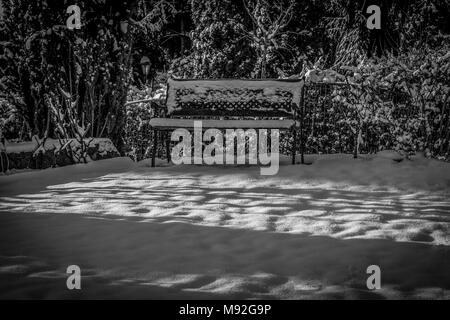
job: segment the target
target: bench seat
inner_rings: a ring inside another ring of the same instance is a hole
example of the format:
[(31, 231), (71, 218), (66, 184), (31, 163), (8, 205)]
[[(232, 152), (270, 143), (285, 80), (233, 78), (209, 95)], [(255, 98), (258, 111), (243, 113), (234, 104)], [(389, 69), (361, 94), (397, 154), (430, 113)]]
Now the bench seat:
[(205, 120), (201, 119), (187, 119), (165, 118), (152, 118), (150, 121), (150, 127), (157, 128), (160, 130), (173, 130), (178, 128), (193, 129), (194, 127), (194, 121), (201, 121), (203, 129), (213, 128), (222, 129), (246, 129), (250, 128), (255, 129), (275, 129), (286, 130), (290, 129), (295, 125), (295, 121), (291, 119), (275, 120), (213, 120), (209, 119)]

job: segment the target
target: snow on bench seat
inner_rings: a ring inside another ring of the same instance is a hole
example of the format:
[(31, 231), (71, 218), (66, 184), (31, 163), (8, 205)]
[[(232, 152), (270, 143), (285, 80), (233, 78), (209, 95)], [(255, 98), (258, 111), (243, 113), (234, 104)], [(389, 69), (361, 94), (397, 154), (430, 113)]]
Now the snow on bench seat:
[(154, 118), (150, 120), (150, 126), (154, 128), (167, 129), (167, 130), (181, 128), (194, 128), (194, 121), (201, 121), (203, 128), (234, 129), (243, 129), (247, 128), (260, 129), (289, 129), (295, 125), (295, 121), (291, 119), (275, 120), (210, 120), (188, 119), (159, 118), (158, 118)]

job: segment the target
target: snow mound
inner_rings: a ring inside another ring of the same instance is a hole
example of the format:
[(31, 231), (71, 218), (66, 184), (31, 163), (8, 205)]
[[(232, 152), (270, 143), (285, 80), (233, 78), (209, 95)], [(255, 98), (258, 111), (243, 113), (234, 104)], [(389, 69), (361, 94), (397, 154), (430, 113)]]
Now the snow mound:
[(396, 151), (392, 150), (383, 150), (385, 151), (381, 151), (377, 152), (376, 156), (380, 158), (388, 159), (396, 161), (402, 161), (404, 158), (405, 157)]
[[(7, 153), (15, 153), (30, 152), (34, 152), (38, 146), (36, 141), (27, 141), (29, 142), (11, 143), (7, 143), (5, 147)], [(113, 152), (118, 153), (116, 148), (110, 139), (106, 138), (95, 138), (91, 139), (85, 139), (86, 144), (90, 141), (89, 146), (99, 145), (99, 152)], [(43, 145), (44, 150), (52, 150), (61, 148), (64, 144), (69, 142), (65, 140), (47, 139), (44, 146)], [(79, 146), (79, 142), (75, 139), (70, 139), (71, 143), (73, 147)]]

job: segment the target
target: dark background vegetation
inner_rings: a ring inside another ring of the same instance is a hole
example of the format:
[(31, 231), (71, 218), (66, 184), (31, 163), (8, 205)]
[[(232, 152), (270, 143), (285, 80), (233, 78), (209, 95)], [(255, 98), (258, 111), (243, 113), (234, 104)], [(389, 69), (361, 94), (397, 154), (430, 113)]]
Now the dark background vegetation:
[[(308, 152), (353, 152), (356, 143), (360, 144), (360, 152), (372, 152), (383, 149), (396, 149), (406, 153), (422, 151), (427, 155), (449, 160), (450, 156), (450, 112), (449, 108), (450, 76), (450, 3), (446, 0), (326, 0), (306, 0), (301, 2), (258, 0), (179, 0), (175, 1), (135, 0), (128, 1), (2, 0), (2, 16), (0, 24), (0, 126), (2, 139), (10, 141), (25, 141), (29, 139), (110, 137), (120, 151), (138, 160), (145, 158), (151, 142), (151, 134), (146, 124), (152, 113), (147, 103), (125, 107), (125, 101), (152, 97), (158, 89), (162, 89), (168, 76), (187, 78), (269, 78), (304, 77), (307, 70), (333, 69), (355, 85), (346, 90), (336, 87), (311, 86), (307, 104), (308, 109), (306, 147)], [(368, 30), (366, 26), (366, 7), (373, 4), (381, 6), (382, 30)], [(82, 26), (80, 30), (68, 30), (65, 26), (68, 15), (65, 8), (73, 4), (80, 5)], [(140, 60), (144, 55), (150, 57), (151, 67), (147, 78), (142, 73)]]

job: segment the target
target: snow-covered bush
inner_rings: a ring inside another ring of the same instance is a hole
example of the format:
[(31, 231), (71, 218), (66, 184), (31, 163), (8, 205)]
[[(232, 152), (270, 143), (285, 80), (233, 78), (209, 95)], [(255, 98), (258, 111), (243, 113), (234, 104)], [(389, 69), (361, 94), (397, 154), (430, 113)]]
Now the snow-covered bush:
[(0, 168), (3, 173), (9, 170), (30, 168), (33, 169), (43, 169), (51, 167), (64, 166), (73, 164), (77, 162), (73, 158), (72, 154), (80, 154), (84, 149), (87, 155), (86, 157), (93, 160), (98, 160), (119, 157), (120, 155), (111, 140), (106, 138), (86, 139), (83, 144), (89, 145), (88, 149), (83, 147), (77, 139), (62, 140), (50, 139), (43, 141), (35, 137), (32, 141), (13, 143), (8, 141), (4, 144), (0, 144), (1, 157), (0, 158)]
[[(37, 136), (41, 139), (52, 138), (80, 138), (75, 135), (69, 136), (66, 126), (82, 128), (84, 137), (110, 137), (121, 151), (125, 113), (124, 106), (127, 96), (128, 87), (132, 81), (132, 71), (138, 62), (132, 60), (137, 36), (144, 34), (157, 38), (162, 28), (175, 13), (173, 5), (167, 1), (158, 1), (108, 2), (101, 0), (77, 1), (82, 13), (82, 29), (69, 31), (64, 23), (67, 18), (66, 8), (74, 3), (67, 0), (55, 1), (18, 1), (4, 1), (4, 19), (0, 19), (0, 63), (2, 71), (0, 75), (0, 97), (8, 100), (18, 111), (25, 124), (29, 139), (33, 136)], [(65, 118), (56, 116), (62, 109), (66, 113)], [(85, 151), (80, 156), (84, 159)]]
[[(412, 50), (408, 53), (395, 56), (390, 55), (376, 60), (368, 60), (355, 69), (350, 81), (356, 82), (357, 86), (351, 91), (358, 95), (358, 101), (353, 107), (357, 112), (356, 122), (359, 127), (366, 126), (366, 130), (381, 136), (389, 136), (384, 142), (390, 144), (397, 150), (401, 150), (406, 152), (423, 151), (429, 156), (434, 156), (448, 159), (450, 154), (449, 134), (450, 116), (450, 58), (449, 47), (443, 47), (435, 50), (429, 49)], [(380, 148), (389, 147), (378, 142)]]
[[(157, 83), (158, 88), (153, 94), (149, 88), (145, 88), (141, 90), (137, 87), (131, 86), (128, 95), (128, 102), (126, 106), (126, 118), (124, 130), (124, 145), (125, 154), (127, 155), (135, 161), (139, 161), (146, 158), (150, 157), (153, 144), (153, 133), (149, 125), (149, 122), (151, 118), (161, 114), (161, 109), (157, 106), (162, 106), (165, 100), (166, 90), (165, 83)], [(158, 144), (159, 152), (163, 148), (162, 144)]]
[(23, 121), (21, 121), (19, 112), (15, 106), (8, 101), (0, 98), (0, 139), (16, 139), (22, 137), (25, 133), (23, 126)]
[(308, 83), (305, 93), (305, 130), (306, 152), (321, 153), (350, 152), (374, 152), (386, 149), (394, 149), (407, 154), (422, 150), (426, 155), (446, 159), (450, 159), (450, 56), (449, 45), (436, 49), (424, 48), (397, 55), (389, 55), (376, 59), (366, 59), (356, 67), (343, 67), (341, 71), (346, 74), (347, 83), (343, 85), (320, 83)]

